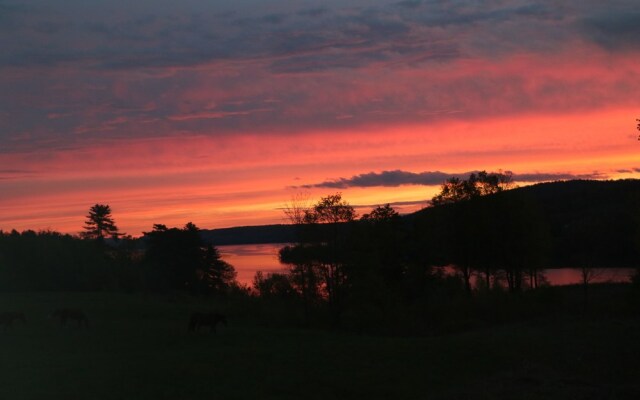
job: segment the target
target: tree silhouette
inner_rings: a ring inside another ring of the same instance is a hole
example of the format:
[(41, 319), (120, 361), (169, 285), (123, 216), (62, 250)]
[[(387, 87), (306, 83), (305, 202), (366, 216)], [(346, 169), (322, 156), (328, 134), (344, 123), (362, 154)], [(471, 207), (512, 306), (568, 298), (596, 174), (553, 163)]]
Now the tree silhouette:
[(320, 252), (321, 269), (329, 304), (332, 314), (334, 324), (339, 324), (343, 305), (344, 288), (346, 281), (344, 266), (345, 256), (346, 223), (354, 221), (356, 217), (355, 209), (343, 199), (340, 192), (320, 199), (304, 217), (308, 222), (314, 224), (329, 224), (329, 230), (322, 235), (319, 250), (325, 250)]
[(104, 256), (102, 249), (93, 242), (79, 239), (78, 237), (53, 231), (45, 231), (35, 232), (30, 230), (19, 233), (14, 230), (10, 233), (0, 234), (0, 290), (47, 291), (62, 290), (66, 291), (91, 290), (100, 290), (105, 288), (112, 265), (112, 260)]
[(285, 205), (283, 210), (286, 217), (292, 224), (299, 225), (304, 223), (305, 216), (308, 212), (310, 208), (309, 205), (309, 195), (306, 193), (299, 193), (292, 197), (291, 201)]
[(297, 244), (286, 246), (280, 249), (279, 254), (279, 259), (281, 263), (289, 265), (288, 277), (292, 286), (301, 297), (304, 310), (305, 323), (309, 321), (311, 306), (321, 298), (321, 276), (315, 254), (315, 246), (301, 242)]
[(307, 307), (309, 296), (316, 292), (316, 288), (307, 286), (313, 284), (323, 291), (322, 295), (326, 298), (332, 314), (334, 324), (338, 325), (342, 308), (342, 300), (346, 278), (344, 267), (346, 250), (345, 245), (348, 233), (347, 223), (353, 222), (356, 217), (355, 209), (344, 200), (339, 192), (320, 199), (316, 204), (309, 208), (302, 209), (303, 217), (296, 220), (288, 214), (290, 219), (300, 225), (299, 234), (299, 243), (294, 246), (287, 246), (280, 251), (280, 261), (294, 266), (291, 270), (292, 282), (302, 282), (302, 292), (305, 299), (305, 307)]
[(96, 204), (90, 208), (89, 213), (86, 217), (87, 219), (84, 226), (84, 232), (81, 233), (82, 237), (89, 239), (94, 239), (99, 241), (103, 241), (105, 237), (112, 237), (117, 238), (120, 234), (112, 216), (109, 205)]
[(373, 272), (388, 285), (396, 284), (401, 280), (403, 273), (403, 244), (404, 240), (402, 226), (402, 222), (400, 214), (388, 204), (374, 208), (370, 213), (362, 215), (356, 236), (351, 234), (353, 245), (357, 250), (358, 254), (354, 264), (360, 264), (360, 272), (366, 275)]
[(435, 206), (439, 205), (455, 203), (472, 199), (481, 196), (497, 193), (509, 189), (513, 187), (512, 174), (510, 171), (502, 172), (503, 171), (488, 173), (485, 170), (480, 172), (471, 174), (467, 180), (462, 180), (456, 177), (451, 178), (443, 183), (440, 193), (432, 198), (431, 204)]
[[(440, 193), (432, 198), (431, 205), (436, 206), (451, 204), (453, 208), (447, 209), (449, 225), (444, 233), (450, 235), (446, 241), (446, 247), (448, 247), (449, 259), (454, 265), (462, 277), (467, 292), (471, 294), (471, 278), (474, 269), (479, 269), (481, 263), (485, 278), (490, 284), (491, 268), (491, 262), (486, 256), (485, 243), (488, 239), (484, 232), (488, 223), (493, 222), (488, 210), (481, 201), (484, 196), (497, 194), (514, 187), (511, 171), (490, 172), (481, 171), (470, 175), (468, 179), (451, 178), (443, 184)], [(500, 219), (499, 214), (494, 215)]]
[(310, 223), (316, 223), (335, 224), (353, 221), (356, 217), (356, 213), (353, 207), (349, 205), (346, 201), (342, 199), (341, 193), (337, 193), (323, 198), (310, 209), (305, 212), (305, 222)]
[(461, 180), (454, 176), (443, 183), (440, 193), (432, 198), (431, 204), (435, 206), (439, 205), (455, 203), (472, 198), (477, 196), (476, 189), (469, 181)]
[(263, 298), (271, 298), (290, 299), (296, 295), (296, 291), (287, 275), (282, 273), (267, 273), (266, 275), (261, 271), (257, 271), (254, 277), (253, 283), (253, 287), (259, 294)]
[(151, 272), (150, 280), (155, 283), (155, 289), (162, 290), (183, 290), (196, 294), (202, 294), (212, 292), (222, 292), (234, 283), (236, 275), (234, 268), (229, 264), (222, 260), (219, 252), (214, 246), (205, 244), (202, 239), (199, 228), (189, 221), (183, 228), (170, 228), (161, 224), (154, 224), (152, 232), (144, 232), (144, 238), (147, 242), (147, 249), (145, 255), (145, 261)]
[(399, 213), (390, 206), (390, 204), (386, 204), (385, 206), (379, 206), (374, 209), (369, 213), (363, 215), (361, 219), (364, 221), (368, 221), (374, 224), (384, 224), (392, 222), (397, 221), (400, 217)]
[(232, 265), (223, 260), (219, 251), (217, 248), (210, 244), (206, 247), (205, 254), (205, 261), (204, 265), (207, 270), (204, 270), (203, 279), (202, 279), (206, 286), (207, 291), (212, 290), (215, 292), (224, 292), (236, 280), (237, 273)]

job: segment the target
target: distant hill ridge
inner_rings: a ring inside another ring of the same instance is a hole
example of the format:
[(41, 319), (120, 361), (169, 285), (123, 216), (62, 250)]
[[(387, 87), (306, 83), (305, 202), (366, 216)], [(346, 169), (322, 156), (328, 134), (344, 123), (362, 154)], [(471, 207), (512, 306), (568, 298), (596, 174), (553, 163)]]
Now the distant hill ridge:
[[(577, 180), (543, 183), (517, 188), (501, 194), (505, 196), (523, 196), (536, 205), (551, 230), (556, 254), (556, 262), (561, 263), (565, 260), (569, 244), (576, 238), (576, 229), (592, 229), (597, 226), (597, 237), (603, 250), (599, 252), (601, 257), (610, 257), (611, 261), (620, 266), (635, 266), (640, 264), (640, 255), (638, 251), (640, 240), (640, 180), (628, 179), (609, 181)], [(278, 225), (248, 226), (209, 230), (203, 230), (202, 235), (205, 240), (216, 245), (284, 243), (295, 241), (295, 225)], [(437, 213), (437, 208), (429, 207), (403, 217), (408, 225), (415, 218), (428, 219)]]
[(206, 242), (216, 245), (258, 244), (277, 243), (289, 243), (295, 241), (295, 225), (275, 224), (273, 225), (246, 226), (216, 229), (209, 230), (203, 229), (200, 233)]

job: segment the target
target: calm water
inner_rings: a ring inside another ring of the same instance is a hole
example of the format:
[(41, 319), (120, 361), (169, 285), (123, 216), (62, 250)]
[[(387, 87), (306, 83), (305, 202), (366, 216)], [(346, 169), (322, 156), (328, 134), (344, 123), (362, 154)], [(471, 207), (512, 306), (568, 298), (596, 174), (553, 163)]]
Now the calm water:
[[(581, 271), (577, 269), (567, 268), (563, 268), (559, 269), (554, 269), (544, 270), (544, 275), (551, 285), (563, 285), (581, 283), (582, 281)], [(594, 276), (591, 281), (592, 283), (613, 282), (629, 282), (635, 270), (631, 268), (610, 268), (608, 269), (593, 269)]]
[[(247, 245), (238, 245), (218, 246), (224, 260), (228, 262), (234, 266), (238, 274), (238, 280), (242, 283), (251, 285), (254, 276), (257, 271), (270, 272), (277, 272), (285, 270), (287, 267), (279, 263), (278, 256), (278, 250), (286, 244), (249, 244)], [(562, 269), (554, 269), (544, 270), (544, 274), (549, 283), (553, 285), (563, 285), (581, 283), (581, 274), (579, 270), (570, 268), (564, 268)], [(594, 279), (590, 282), (628, 282), (634, 270), (627, 268), (615, 268), (613, 269), (596, 269)]]
[(256, 271), (271, 272), (276, 272), (285, 270), (286, 266), (280, 263), (278, 257), (278, 250), (286, 245), (284, 244), (247, 244), (245, 245), (235, 245), (217, 246), (224, 260), (234, 266), (237, 272), (237, 278), (239, 282), (251, 285)]

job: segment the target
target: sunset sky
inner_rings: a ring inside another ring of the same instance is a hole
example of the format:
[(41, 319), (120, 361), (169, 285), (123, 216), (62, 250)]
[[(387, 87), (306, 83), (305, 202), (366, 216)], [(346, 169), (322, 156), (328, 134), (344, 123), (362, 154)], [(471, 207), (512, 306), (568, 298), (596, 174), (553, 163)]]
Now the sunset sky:
[(109, 204), (119, 228), (136, 237), (156, 223), (179, 227), (191, 221), (203, 229), (285, 222), (282, 207), (300, 192), (313, 200), (339, 191), (362, 214), (374, 206), (389, 203), (404, 213), (424, 207), (446, 177), (467, 175), (471, 170), (512, 171), (520, 186), (540, 181), (578, 178), (601, 179), (636, 178), (640, 171), (640, 144), (635, 119), (640, 117), (640, 13), (637, 0), (512, 1), (428, 0), (381, 1), (199, 0), (0, 0), (0, 230), (50, 229), (68, 233), (79, 233), (90, 205)]

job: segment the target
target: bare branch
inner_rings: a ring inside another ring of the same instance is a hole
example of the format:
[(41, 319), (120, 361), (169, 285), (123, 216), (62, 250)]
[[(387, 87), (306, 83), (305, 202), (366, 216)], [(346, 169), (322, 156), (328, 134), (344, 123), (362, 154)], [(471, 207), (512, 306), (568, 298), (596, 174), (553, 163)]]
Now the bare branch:
[(311, 208), (310, 203), (310, 197), (309, 193), (305, 192), (301, 192), (294, 195), (289, 203), (286, 203), (283, 209), (285, 215), (289, 221), (293, 224), (302, 224), (305, 222), (305, 218)]

